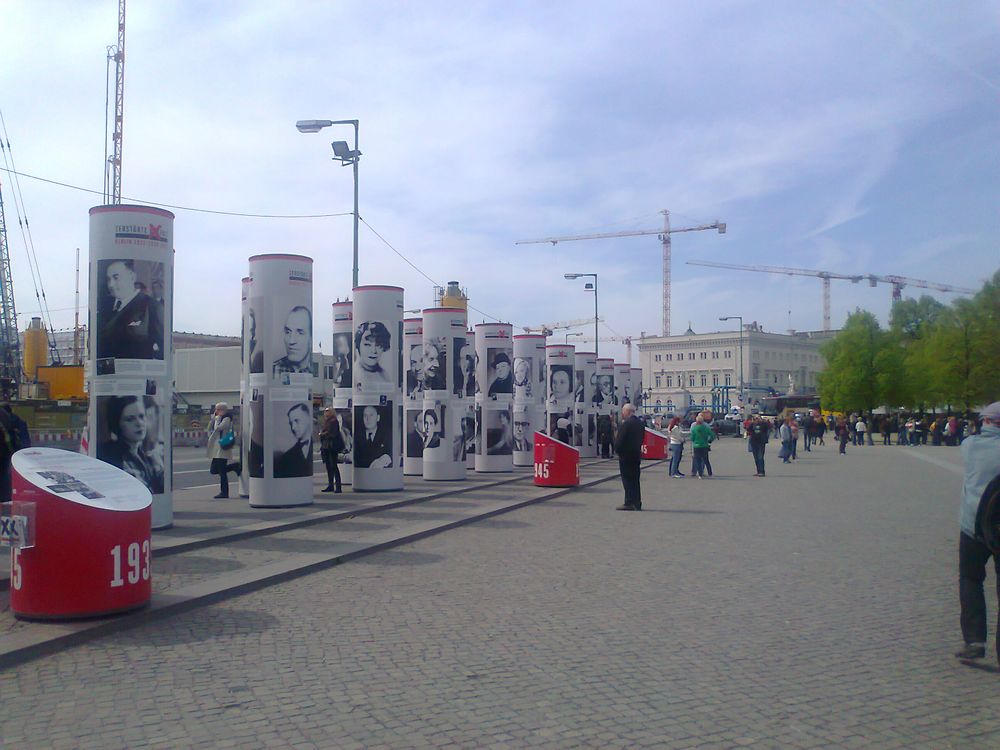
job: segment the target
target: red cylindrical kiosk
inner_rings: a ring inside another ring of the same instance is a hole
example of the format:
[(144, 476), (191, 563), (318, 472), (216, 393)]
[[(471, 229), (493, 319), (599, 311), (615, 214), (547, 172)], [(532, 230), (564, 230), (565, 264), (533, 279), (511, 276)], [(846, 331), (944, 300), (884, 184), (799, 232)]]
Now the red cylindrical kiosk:
[(668, 450), (669, 438), (661, 433), (647, 428), (645, 431), (643, 443), (641, 447), (641, 451), (642, 459), (665, 459), (668, 455)]
[(578, 486), (580, 477), (579, 470), (579, 451), (575, 448), (540, 432), (536, 432), (534, 446), (534, 484), (538, 486), (555, 487), (565, 487)]
[(32, 619), (91, 617), (134, 609), (147, 604), (151, 595), (151, 493), (143, 483), (130, 474), (103, 461), (72, 452), (47, 448), (29, 448), (15, 453), (11, 461), (13, 501), (35, 503), (33, 547), (12, 550), (10, 605), (15, 616)]

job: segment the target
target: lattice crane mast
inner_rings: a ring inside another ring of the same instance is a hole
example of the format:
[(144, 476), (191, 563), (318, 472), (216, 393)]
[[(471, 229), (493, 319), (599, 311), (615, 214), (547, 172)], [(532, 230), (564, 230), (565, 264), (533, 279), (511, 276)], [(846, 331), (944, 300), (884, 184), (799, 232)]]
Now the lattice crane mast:
[(2, 191), (0, 184), (0, 395), (5, 401), (17, 397), (21, 375), (21, 363), (18, 332), (10, 264)]
[(661, 229), (624, 231), (619, 232), (553, 237), (516, 241), (515, 244), (533, 244), (550, 243), (554, 245), (563, 241), (571, 241), (618, 238), (623, 237), (657, 235), (661, 241), (663, 250), (662, 267), (662, 287), (663, 301), (662, 314), (663, 336), (670, 336), (671, 296), (671, 234), (678, 233), (711, 230), (717, 230), (719, 234), (726, 234), (726, 223), (717, 221), (712, 223), (688, 227), (670, 228), (669, 210), (663, 210), (664, 224)]
[(105, 152), (105, 201), (116, 205), (121, 203), (122, 156), (123, 148), (124, 92), (125, 57), (125, 22), (126, 0), (118, 0), (118, 29), (117, 46), (108, 46), (108, 62), (115, 61), (115, 85), (114, 128), (112, 136), (113, 154), (109, 157)]

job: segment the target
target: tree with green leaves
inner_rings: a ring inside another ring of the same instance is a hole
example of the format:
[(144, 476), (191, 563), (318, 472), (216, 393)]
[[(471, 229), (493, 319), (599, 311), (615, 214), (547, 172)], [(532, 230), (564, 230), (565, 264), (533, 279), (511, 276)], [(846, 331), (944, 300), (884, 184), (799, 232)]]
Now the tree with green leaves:
[(849, 315), (844, 327), (837, 336), (820, 347), (827, 366), (819, 376), (819, 394), (824, 408), (848, 412), (869, 412), (885, 402), (887, 394), (902, 383), (903, 358), (893, 337), (882, 330), (874, 314), (860, 309)]

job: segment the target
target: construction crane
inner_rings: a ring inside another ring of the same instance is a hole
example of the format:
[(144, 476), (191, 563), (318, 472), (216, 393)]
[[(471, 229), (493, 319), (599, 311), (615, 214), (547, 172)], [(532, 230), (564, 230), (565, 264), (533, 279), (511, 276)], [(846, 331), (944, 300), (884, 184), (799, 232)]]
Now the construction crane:
[(823, 282), (823, 331), (831, 331), (831, 302), (830, 279), (848, 280), (855, 284), (867, 279), (871, 287), (875, 287), (879, 282), (893, 285), (892, 297), (894, 301), (901, 299), (901, 289), (908, 285), (948, 292), (964, 294), (974, 294), (976, 290), (897, 276), (880, 276), (872, 274), (844, 274), (827, 271), (784, 267), (743, 265), (704, 261), (687, 261), (689, 265), (796, 276), (809, 276), (821, 278)]
[[(596, 342), (603, 343), (607, 342), (612, 343), (621, 343), (625, 345), (627, 353), (627, 359), (630, 366), (632, 366), (632, 336), (609, 336), (596, 339)], [(585, 336), (578, 339), (582, 343), (591, 343), (595, 342), (595, 338), (591, 336), (589, 337)]]
[(21, 377), (21, 361), (19, 349), (19, 340), (12, 282), (2, 191), (0, 184), (0, 396), (5, 400), (16, 398)]
[[(594, 323), (594, 318), (560, 322), (548, 324), (541, 324), (537, 326), (525, 326), (521, 329), (526, 333), (540, 333), (546, 336), (550, 336), (556, 330), (561, 330), (575, 328), (584, 325), (590, 325)], [(603, 319), (598, 319), (598, 322), (603, 322)]]
[(663, 210), (664, 224), (662, 229), (625, 231), (619, 232), (542, 238), (531, 240), (519, 240), (514, 244), (531, 244), (550, 243), (554, 245), (563, 241), (606, 239), (635, 236), (657, 235), (662, 243), (663, 253), (662, 278), (662, 323), (664, 336), (670, 336), (671, 294), (671, 234), (716, 229), (720, 235), (726, 233), (726, 223), (717, 221), (712, 223), (688, 227), (670, 228), (669, 210)]
[(116, 46), (107, 48), (107, 57), (109, 64), (112, 59), (115, 63), (115, 87), (114, 128), (112, 137), (113, 155), (109, 157), (107, 153), (107, 144), (105, 140), (105, 181), (104, 198), (106, 203), (117, 205), (121, 203), (122, 154), (123, 144), (124, 75), (125, 71), (125, 20), (126, 0), (118, 0), (118, 37)]

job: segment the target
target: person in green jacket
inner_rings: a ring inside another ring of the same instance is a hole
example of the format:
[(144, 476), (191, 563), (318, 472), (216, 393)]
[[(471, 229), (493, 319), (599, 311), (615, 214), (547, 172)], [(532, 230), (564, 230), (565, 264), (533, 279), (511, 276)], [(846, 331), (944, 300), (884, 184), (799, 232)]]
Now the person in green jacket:
[(711, 428), (706, 424), (703, 416), (699, 415), (696, 419), (696, 423), (691, 427), (690, 438), (693, 450), (692, 478), (702, 479), (705, 475), (706, 461), (710, 443), (715, 440), (715, 435)]

